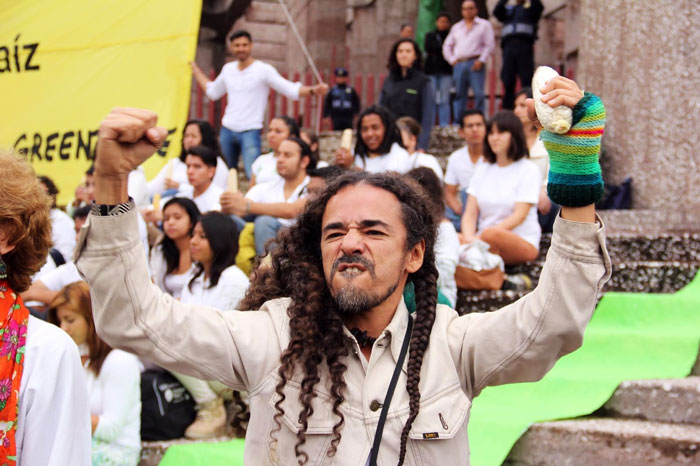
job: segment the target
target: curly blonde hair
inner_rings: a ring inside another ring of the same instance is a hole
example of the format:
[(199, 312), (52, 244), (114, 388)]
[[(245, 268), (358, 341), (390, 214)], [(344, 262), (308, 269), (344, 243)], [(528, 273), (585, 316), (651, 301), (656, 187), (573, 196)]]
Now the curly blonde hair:
[(2, 256), (7, 268), (8, 282), (12, 290), (18, 293), (24, 291), (30, 286), (32, 276), (45, 264), (51, 243), (51, 226), (49, 213), (52, 201), (42, 188), (32, 167), (22, 158), (9, 152), (0, 151), (0, 231), (7, 240), (7, 244), (16, 246), (13, 250)]

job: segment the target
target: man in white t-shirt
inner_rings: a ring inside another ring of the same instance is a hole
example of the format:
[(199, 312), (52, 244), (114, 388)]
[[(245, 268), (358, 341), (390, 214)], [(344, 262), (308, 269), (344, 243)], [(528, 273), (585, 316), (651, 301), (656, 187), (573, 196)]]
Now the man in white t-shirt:
[(277, 170), (279, 178), (265, 183), (257, 184), (250, 189), (245, 196), (238, 192), (225, 192), (221, 197), (222, 212), (232, 214), (239, 225), (241, 221), (240, 217), (255, 216), (254, 223), (254, 229), (256, 253), (261, 256), (265, 251), (265, 244), (269, 239), (274, 238), (280, 228), (293, 224), (297, 215), (302, 211), (306, 203), (308, 179), (307, 170), (315, 168), (317, 162), (308, 145), (301, 139), (292, 136), (281, 143), (277, 152)]
[(238, 168), (238, 157), (242, 154), (246, 174), (249, 179), (252, 172), (252, 164), (261, 152), (260, 131), (263, 127), (263, 121), (270, 88), (291, 99), (296, 100), (300, 97), (312, 94), (321, 96), (328, 92), (328, 86), (323, 83), (313, 86), (303, 86), (300, 82), (293, 83), (283, 78), (271, 65), (254, 59), (252, 55), (252, 37), (247, 31), (239, 30), (231, 34), (229, 48), (236, 60), (224, 65), (220, 73), (214, 81), (210, 81), (196, 63), (190, 61), (195, 79), (210, 100), (217, 100), (228, 94), (227, 106), (222, 121), (222, 127), (220, 133), (220, 141), (223, 153), (230, 168)]
[(197, 206), (201, 213), (221, 210), (219, 199), (223, 190), (212, 182), (216, 171), (217, 158), (217, 154), (209, 148), (200, 145), (190, 148), (187, 153), (185, 160), (187, 168), (188, 185), (181, 189), (176, 195), (176, 197), (185, 197), (193, 200)]
[(461, 230), (461, 219), (466, 203), (466, 193), (477, 165), (481, 160), (483, 152), (483, 146), (486, 133), (485, 116), (478, 110), (472, 109), (463, 112), (459, 121), (460, 126), (459, 133), (466, 143), (464, 147), (455, 151), (449, 156), (444, 181), (445, 201), (447, 205), (445, 215), (454, 225), (457, 231)]

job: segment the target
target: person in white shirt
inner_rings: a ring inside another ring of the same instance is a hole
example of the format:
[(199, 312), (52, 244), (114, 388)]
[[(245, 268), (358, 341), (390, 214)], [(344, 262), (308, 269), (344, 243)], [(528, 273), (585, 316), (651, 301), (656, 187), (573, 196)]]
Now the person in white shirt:
[[(181, 299), (182, 303), (194, 303), (222, 310), (234, 310), (244, 296), (249, 284), (248, 277), (234, 264), (238, 249), (239, 231), (234, 221), (227, 215), (217, 212), (210, 212), (202, 216), (195, 226), (190, 242), (191, 256), (196, 265), (186, 274), (187, 282), (182, 291)], [(191, 394), (197, 405), (197, 419), (185, 430), (185, 437), (193, 439), (204, 439), (224, 434), (226, 420), (226, 412), (223, 404), (222, 391), (231, 392), (219, 382), (203, 380), (177, 373), (172, 373)]]
[(461, 243), (469, 243), (478, 237), (491, 246), (491, 251), (501, 256), (506, 264), (512, 265), (536, 259), (538, 255), (541, 232), (536, 213), (536, 207), (542, 182), (540, 171), (534, 163), (528, 159), (528, 150), (521, 122), (512, 111), (504, 111), (496, 114), (487, 124), (487, 143), (484, 149), (484, 162), (476, 170), (468, 191), (469, 196), (466, 209), (462, 219)]
[(446, 208), (446, 216), (453, 224), (458, 232), (461, 231), (461, 219), (467, 199), (467, 190), (477, 165), (482, 159), (484, 141), (486, 134), (486, 123), (483, 113), (475, 109), (465, 110), (459, 119), (459, 136), (465, 140), (465, 146), (455, 151), (449, 156), (445, 173), (444, 184)]
[(187, 155), (185, 161), (187, 168), (187, 175), (189, 186), (179, 189), (175, 197), (185, 197), (193, 200), (201, 213), (212, 211), (217, 211), (221, 209), (219, 199), (224, 190), (212, 182), (215, 174), (217, 161), (217, 156), (215, 152), (208, 148), (200, 145), (191, 148), (187, 151)]
[(252, 175), (250, 179), (249, 188), (259, 183), (265, 183), (277, 179), (279, 176), (276, 169), (276, 152), (281, 142), (291, 136), (300, 137), (299, 127), (295, 120), (288, 116), (279, 116), (274, 118), (270, 121), (267, 136), (268, 145), (271, 151), (258, 157), (252, 165)]
[(538, 208), (538, 219), (543, 233), (551, 233), (553, 229), (553, 224), (560, 209), (559, 205), (552, 203), (547, 194), (547, 184), (549, 168), (549, 155), (542, 141), (539, 137), (537, 129), (527, 117), (527, 109), (526, 102), (528, 98), (532, 98), (532, 91), (528, 86), (516, 93), (514, 113), (519, 117), (523, 125), (530, 158), (538, 167), (542, 175), (543, 181), (537, 206)]
[(218, 155), (216, 168), (213, 183), (225, 190), (228, 177), (228, 166), (221, 155), (221, 150), (214, 130), (207, 121), (195, 119), (186, 122), (183, 133), (181, 155), (177, 158), (171, 159), (147, 185), (148, 195), (151, 199), (156, 193), (165, 196), (174, 194), (179, 189), (189, 184), (187, 178), (187, 171), (185, 160), (188, 150), (194, 146), (203, 145), (215, 151)]
[(426, 167), (431, 169), (442, 184), (443, 178), (443, 171), (437, 159), (432, 155), (417, 151), (418, 138), (422, 131), (420, 123), (409, 115), (398, 119), (397, 124), (401, 134), (403, 144), (409, 154), (410, 160), (410, 166), (412, 170), (418, 167)]
[(87, 393), (84, 374), (81, 370), (77, 347), (63, 331), (32, 316), (20, 295), (29, 287), (32, 278), (44, 262), (51, 243), (51, 222), (49, 213), (52, 201), (40, 184), (36, 174), (24, 157), (0, 151), (0, 256), (0, 331), (3, 335), (0, 370), (0, 464), (27, 466), (61, 466), (65, 465), (86, 466), (90, 464), (90, 418), (86, 403)]
[(190, 240), (195, 225), (199, 219), (200, 213), (194, 201), (186, 198), (175, 197), (167, 201), (163, 208), (163, 237), (150, 251), (149, 261), (152, 280), (160, 289), (177, 299), (181, 296), (182, 290), (188, 280), (188, 273), (192, 267), (192, 260), (190, 256)]
[(435, 244), (435, 264), (439, 274), (437, 282), (439, 291), (449, 300), (451, 307), (455, 308), (457, 299), (457, 286), (455, 278), (455, 273), (459, 260), (459, 249), (460, 243), (458, 234), (452, 223), (444, 217), (444, 194), (440, 181), (428, 167), (417, 167), (408, 172), (406, 176), (419, 183), (435, 206), (436, 215), (441, 217), (438, 229), (438, 233)]
[(76, 243), (74, 228), (74, 223), (70, 216), (57, 207), (56, 202), (56, 197), (59, 191), (54, 182), (48, 176), (38, 176), (40, 183), (45, 192), (52, 198), (52, 204), (50, 213), (52, 228), (51, 232), (53, 247), (59, 251), (66, 261), (70, 260)]
[(405, 173), (410, 170), (410, 157), (403, 145), (400, 132), (395, 122), (395, 118), (389, 110), (379, 105), (372, 105), (360, 113), (357, 124), (357, 139), (353, 156), (348, 149), (342, 148), (337, 149), (335, 153), (335, 163), (346, 168), (355, 168), (375, 173), (390, 171)]
[(256, 253), (264, 256), (266, 242), (275, 237), (280, 228), (293, 224), (297, 215), (302, 211), (306, 204), (306, 188), (309, 182), (308, 170), (315, 168), (317, 162), (314, 158), (308, 145), (302, 139), (291, 137), (281, 143), (278, 149), (277, 164), (278, 179), (262, 184), (258, 184), (251, 188), (244, 197), (240, 192), (225, 192), (221, 197), (222, 212), (236, 216), (238, 224), (242, 228), (241, 217), (255, 216), (254, 221), (254, 230)]
[(220, 136), (221, 147), (229, 167), (238, 168), (238, 157), (242, 154), (246, 174), (249, 179), (252, 173), (252, 164), (261, 153), (260, 131), (263, 127), (263, 121), (270, 88), (291, 99), (295, 100), (312, 94), (322, 96), (328, 91), (328, 87), (324, 82), (313, 86), (303, 86), (300, 82), (293, 83), (283, 78), (271, 65), (254, 59), (252, 55), (253, 44), (251, 35), (246, 31), (240, 30), (232, 33), (230, 37), (229, 49), (236, 60), (224, 65), (221, 71), (214, 81), (210, 81), (195, 62), (190, 62), (195, 79), (210, 100), (217, 100), (227, 94), (227, 104), (222, 121)]
[(128, 466), (135, 466), (139, 464), (141, 447), (140, 430), (141, 415), (140, 362), (136, 356), (110, 347), (97, 334), (94, 325), (89, 288), (86, 282), (80, 281), (67, 286), (59, 293), (50, 306), (48, 320), (65, 331), (78, 346), (87, 381), (88, 403), (90, 409), (93, 439), (92, 444), (92, 463), (96, 465), (108, 464)]

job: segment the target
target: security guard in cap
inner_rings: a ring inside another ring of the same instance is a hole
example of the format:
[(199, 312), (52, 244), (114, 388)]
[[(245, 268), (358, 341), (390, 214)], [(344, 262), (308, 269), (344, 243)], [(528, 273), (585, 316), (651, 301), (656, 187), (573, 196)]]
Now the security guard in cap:
[(323, 116), (331, 118), (333, 130), (343, 130), (347, 128), (352, 128), (354, 116), (358, 114), (360, 109), (360, 101), (356, 92), (352, 87), (348, 85), (348, 71), (344, 68), (340, 67), (335, 69), (335, 85), (330, 91), (326, 97), (324, 108)]

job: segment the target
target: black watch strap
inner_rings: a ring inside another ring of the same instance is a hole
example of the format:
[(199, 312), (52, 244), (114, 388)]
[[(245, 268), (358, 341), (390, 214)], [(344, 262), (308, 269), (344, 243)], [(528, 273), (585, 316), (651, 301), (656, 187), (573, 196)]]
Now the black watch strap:
[(97, 216), (115, 216), (124, 214), (135, 208), (135, 204), (132, 198), (129, 198), (129, 201), (127, 202), (115, 205), (98, 204), (93, 202), (91, 205), (91, 211), (92, 215)]

